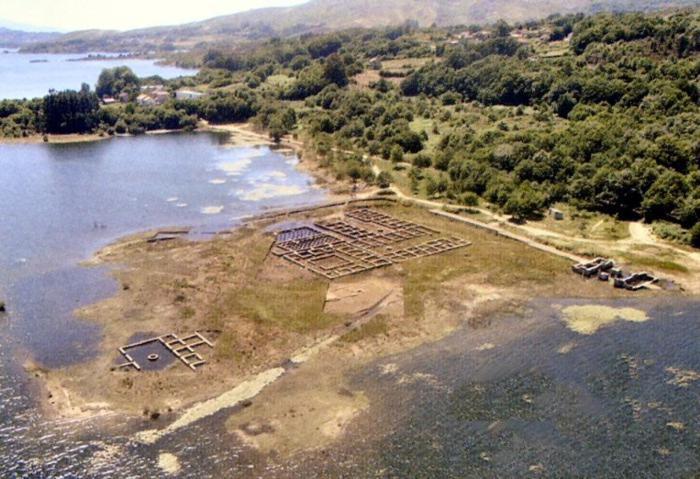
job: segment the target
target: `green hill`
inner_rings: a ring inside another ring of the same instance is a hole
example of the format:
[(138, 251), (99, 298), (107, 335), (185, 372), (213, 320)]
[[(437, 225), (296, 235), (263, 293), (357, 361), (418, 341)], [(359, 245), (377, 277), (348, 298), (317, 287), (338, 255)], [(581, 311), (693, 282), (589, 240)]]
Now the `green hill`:
[(194, 23), (176, 26), (159, 27), (121, 32), (95, 30), (69, 33), (56, 41), (37, 43), (26, 48), (27, 51), (139, 51), (189, 49), (203, 43), (218, 44), (253, 40), (275, 36), (285, 37), (307, 33), (315, 33), (359, 27), (369, 28), (401, 24), (407, 21), (417, 21), (422, 27), (434, 24), (441, 26), (494, 22), (499, 19), (515, 22), (542, 18), (554, 13), (617, 11), (632, 10), (639, 11), (700, 5), (700, 0), (382, 0), (312, 0), (307, 3), (292, 7), (254, 10)]

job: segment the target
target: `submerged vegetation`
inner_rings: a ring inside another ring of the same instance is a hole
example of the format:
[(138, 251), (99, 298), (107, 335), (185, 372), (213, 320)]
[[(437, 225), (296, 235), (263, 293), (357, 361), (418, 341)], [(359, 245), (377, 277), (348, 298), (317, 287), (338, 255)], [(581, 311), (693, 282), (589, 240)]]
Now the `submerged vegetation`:
[[(415, 25), (274, 40), (228, 49), (202, 51), (198, 76), (163, 82), (171, 93), (180, 88), (195, 88), (207, 95), (197, 100), (170, 100), (161, 106), (145, 107), (132, 103), (105, 106), (75, 115), (75, 103), (65, 103), (71, 113), (56, 124), (48, 106), (65, 94), (57, 93), (40, 100), (0, 102), (0, 130), (5, 137), (47, 132), (141, 133), (148, 130), (194, 128), (200, 119), (215, 123), (253, 121), (277, 140), (291, 132), (304, 138), (322, 165), (351, 180), (378, 181), (368, 158), (372, 155), (382, 167), (381, 185), (396, 182), (418, 194), (473, 206), (483, 200), (520, 219), (537, 216), (555, 202), (568, 203), (580, 209), (607, 213), (625, 219), (662, 220), (676, 227), (664, 229), (680, 241), (700, 243), (700, 92), (700, 13), (693, 11), (670, 14), (579, 15), (553, 16), (544, 21), (513, 25), (501, 21), (485, 30), (480, 27), (419, 28)], [(98, 85), (98, 94), (116, 95), (125, 91), (132, 101), (142, 85), (126, 70), (105, 71)]]

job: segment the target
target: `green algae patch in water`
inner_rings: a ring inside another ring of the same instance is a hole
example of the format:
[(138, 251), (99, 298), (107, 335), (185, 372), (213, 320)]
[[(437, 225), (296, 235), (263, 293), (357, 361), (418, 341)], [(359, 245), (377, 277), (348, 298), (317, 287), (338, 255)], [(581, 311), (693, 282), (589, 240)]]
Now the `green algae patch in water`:
[(646, 312), (642, 310), (631, 308), (618, 308), (600, 305), (578, 305), (576, 306), (570, 306), (563, 309), (563, 319), (570, 329), (580, 334), (587, 335), (595, 334), (599, 329), (617, 321), (626, 321), (640, 323), (648, 321), (650, 319)]

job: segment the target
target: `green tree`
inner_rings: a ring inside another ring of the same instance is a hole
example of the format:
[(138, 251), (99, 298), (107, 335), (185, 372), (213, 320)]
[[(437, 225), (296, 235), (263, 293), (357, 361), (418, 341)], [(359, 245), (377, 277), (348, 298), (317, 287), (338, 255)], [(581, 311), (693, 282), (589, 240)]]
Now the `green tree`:
[(499, 20), (494, 27), (494, 34), (498, 37), (508, 37), (512, 29), (508, 23), (503, 20)]
[(43, 100), (43, 115), (45, 119), (45, 132), (59, 134), (84, 133), (92, 132), (97, 125), (99, 105), (99, 100), (96, 94), (91, 92), (88, 84), (84, 84), (79, 92), (69, 90), (58, 92), (52, 91)]
[(393, 178), (392, 177), (388, 172), (382, 171), (377, 176), (376, 180), (376, 184), (381, 188), (385, 189), (390, 187), (392, 182), (393, 182)]
[(691, 228), (690, 233), (690, 242), (692, 246), (696, 248), (700, 248), (700, 222), (698, 222)]
[(318, 58), (327, 57), (337, 52), (342, 47), (342, 42), (338, 36), (332, 35), (326, 36), (318, 37), (309, 42), (307, 48), (310, 54), (314, 58)]
[(398, 145), (395, 145), (391, 148), (390, 153), (390, 160), (393, 162), (398, 163), (403, 161), (404, 157), (404, 153), (402, 148)]
[(140, 80), (127, 65), (110, 69), (104, 69), (100, 75), (96, 87), (96, 94), (101, 98), (107, 96), (113, 97), (118, 95), (123, 92), (128, 93), (131, 99), (135, 98), (139, 91)]
[(523, 183), (516, 188), (511, 194), (504, 207), (504, 211), (508, 214), (512, 215), (516, 221), (523, 221), (527, 219), (535, 218), (540, 216), (543, 208), (546, 206), (546, 196), (536, 190), (528, 183)]
[(670, 218), (672, 214), (677, 208), (681, 207), (683, 199), (689, 191), (684, 177), (679, 173), (672, 171), (665, 171), (654, 183), (646, 194), (641, 206), (643, 215), (647, 221), (666, 218)]
[(345, 65), (339, 55), (334, 54), (326, 58), (324, 65), (323, 76), (326, 81), (337, 85), (340, 87), (345, 87), (348, 83), (348, 79)]
[(283, 120), (280, 116), (276, 115), (270, 120), (268, 130), (269, 128), (269, 134), (275, 143), (279, 143), (285, 134), (286, 135), (288, 133)]

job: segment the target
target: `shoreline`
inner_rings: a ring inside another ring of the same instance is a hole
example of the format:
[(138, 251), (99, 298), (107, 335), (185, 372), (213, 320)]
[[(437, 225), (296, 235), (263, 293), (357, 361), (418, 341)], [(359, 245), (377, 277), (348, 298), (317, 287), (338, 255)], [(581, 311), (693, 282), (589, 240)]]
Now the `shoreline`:
[[(25, 351), (20, 366), (29, 377), (36, 377), (39, 381), (35, 386), (38, 392), (34, 398), (38, 401), (43, 412), (48, 417), (66, 418), (72, 420), (84, 420), (112, 414), (121, 414), (110, 409), (102, 402), (75, 402), (70, 388), (64, 387), (55, 377), (55, 372), (65, 369), (65, 367), (50, 367), (38, 362), (30, 352)], [(299, 160), (295, 167), (313, 177), (318, 185), (323, 186), (323, 179), (318, 176), (319, 170), (311, 165), (309, 161), (302, 161), (304, 146), (302, 142), (288, 139), (275, 144), (265, 133), (252, 130), (252, 125), (247, 123), (210, 126), (205, 124), (194, 132), (228, 134), (224, 147), (268, 146), (278, 150), (285, 150), (299, 155)], [(301, 206), (269, 210), (263, 209), (240, 224), (231, 223), (229, 230), (213, 236), (212, 239), (234, 235), (247, 228), (249, 224), (274, 221), (281, 217), (310, 214), (316, 211), (342, 207), (352, 199), (350, 195), (337, 191), (337, 188), (343, 189), (342, 185), (336, 184), (336, 191), (329, 190), (325, 200)], [(163, 229), (155, 227), (116, 235), (104, 244), (88, 254), (74, 265), (78, 267), (114, 266), (118, 269), (122, 265), (105, 260), (114, 250), (137, 245), (156, 232)], [(51, 135), (51, 143), (64, 144), (110, 140), (133, 135), (117, 135), (101, 137), (97, 135)], [(77, 320), (92, 322), (86, 311), (119, 295), (119, 290), (115, 294), (73, 312)], [(11, 143), (36, 144), (44, 144), (42, 136), (34, 135)], [(155, 136), (184, 132), (181, 130), (153, 130), (144, 134)], [(111, 267), (107, 274), (118, 286), (120, 281)], [(77, 364), (92, 363), (103, 353), (98, 345), (98, 356)], [(179, 227), (171, 225), (170, 229)], [(62, 405), (57, 408), (55, 403)]]
[(85, 134), (47, 135), (49, 141), (44, 141), (44, 136), (40, 134), (36, 134), (25, 137), (16, 138), (4, 137), (0, 137), (0, 145), (19, 145), (42, 144), (62, 144), (85, 143), (103, 141), (111, 139), (113, 137), (107, 135), (101, 136), (97, 134)]
[[(211, 324), (193, 321), (189, 312), (185, 322), (177, 321), (170, 323), (149, 313), (152, 306), (164, 317), (185, 305), (197, 310), (211, 300), (202, 280), (201, 284), (190, 276), (193, 270), (209, 280), (211, 274), (217, 274), (218, 261), (227, 261), (225, 251), (236, 252), (231, 256), (241, 258), (254, 245), (264, 247), (255, 270), (274, 289), (303, 278), (304, 283), (318, 281), (317, 277), (303, 270), (298, 270), (281, 260), (268, 255), (269, 226), (287, 221), (307, 221), (317, 218), (333, 217), (353, 202), (401, 211), (408, 215), (422, 218), (421, 222), (442, 226), (443, 231), (452, 223), (446, 218), (440, 218), (424, 208), (403, 206), (396, 199), (379, 197), (353, 200), (349, 198), (301, 208), (264, 212), (247, 219), (243, 225), (203, 243), (186, 239), (150, 246), (146, 241), (154, 230), (121, 237), (92, 254), (91, 258), (81, 263), (85, 266), (119, 266), (110, 273), (117, 283), (122, 285), (115, 295), (76, 311), (77, 316), (84, 320), (95, 321), (102, 326), (105, 335), (96, 358), (65, 368), (52, 369), (34, 365), (29, 369), (45, 371), (44, 384), (55, 391), (51, 396), (60, 403), (63, 396), (69, 404), (55, 405), (44, 404), (47, 408), (57, 410), (59, 416), (80, 416), (89, 412), (92, 405), (105, 406), (103, 401), (90, 400), (77, 402), (87, 406), (88, 411), (84, 411), (69, 399), (69, 391), (83, 391), (79, 385), (64, 387), (55, 379), (67, 370), (81, 371), (87, 364), (101, 364), (103, 368), (109, 369), (109, 358), (119, 345), (129, 343), (121, 328), (128, 328), (127, 324), (121, 324), (123, 311), (137, 304), (144, 309), (144, 322), (132, 324), (130, 334), (148, 330), (163, 333), (189, 328), (205, 331), (215, 329)], [(271, 357), (281, 361), (294, 357), (295, 351), (308, 347), (308, 340), (315, 344), (319, 336), (295, 333), (288, 337), (284, 347), (276, 346), (270, 357), (264, 356), (247, 366), (242, 365), (232, 379), (243, 380), (260, 369), (266, 370)], [(503, 239), (487, 232), (482, 232), (468, 225), (455, 224), (449, 230), (490, 242), (495, 242), (558, 265), (556, 276), (570, 274), (562, 259), (511, 240)], [(524, 296), (515, 285), (484, 284), (479, 280), (472, 284), (472, 288), (485, 292), (484, 297), (473, 298), (475, 306), (488, 298), (513, 300)], [(354, 294), (346, 298), (327, 300), (338, 295), (330, 291), (338, 285), (371, 282), (397, 272), (379, 271), (328, 283), (329, 295), (322, 307), (337, 308), (338, 302), (357, 301)], [(182, 281), (193, 285), (159, 297), (158, 291), (172, 290), (173, 279), (164, 278), (162, 284), (156, 285), (151, 273), (162, 279), (164, 274), (149, 270), (148, 261), (153, 261), (151, 269), (162, 267), (174, 278), (181, 276), (188, 279)], [(419, 344), (436, 334), (440, 335), (454, 328), (443, 326), (423, 337), (403, 332), (399, 341), (389, 349), (405, 346), (406, 341)], [(597, 282), (587, 282), (588, 294), (608, 298), (617, 295), (613, 290), (597, 291)], [(163, 403), (161, 409), (179, 409), (187, 404), (180, 401)], [(222, 393), (214, 386), (208, 394), (196, 395), (198, 400), (204, 400), (213, 393)], [(187, 297), (184, 303), (172, 302), (172, 295), (178, 296), (184, 293)], [(462, 323), (454, 318), (444, 318), (438, 323)], [(330, 331), (322, 327), (317, 333), (324, 337)], [(403, 308), (397, 314), (397, 321), (403, 322)], [(148, 295), (133, 297), (144, 290), (151, 290)], [(208, 257), (211, 250), (224, 257)], [(264, 351), (266, 338), (256, 349)], [(381, 289), (375, 286), (366, 290), (366, 296), (371, 291)], [(335, 325), (348, 327), (347, 320)], [(388, 294), (397, 286), (392, 286), (384, 292)], [(367, 310), (367, 305), (352, 314)], [(236, 381), (227, 381), (229, 386), (235, 386)], [(198, 300), (189, 296), (204, 295)], [(154, 375), (167, 374), (167, 369)], [(401, 279), (392, 278), (392, 285)], [(125, 409), (123, 403), (116, 411)], [(70, 377), (63, 377), (65, 381), (70, 382)], [(183, 262), (190, 264), (183, 269)]]
[[(37, 399), (45, 416), (78, 420), (113, 414), (125, 417), (157, 415), (133, 438), (147, 444), (213, 413), (234, 408), (244, 400), (256, 402), (252, 409), (227, 413), (227, 429), (262, 452), (279, 449), (293, 453), (300, 447), (284, 430), (302, 430), (302, 436), (317, 437), (316, 431), (335, 417), (345, 417), (326, 437), (307, 442), (323, 448), (341, 437), (349, 423), (369, 407), (362, 391), (351, 391), (355, 400), (337, 392), (336, 383), (343, 383), (346, 372), (391, 354), (399, 354), (443, 338), (465, 324), (487, 322), (492, 315), (524, 306), (529, 295), (599, 299), (617, 298), (618, 292), (600, 288), (597, 282), (586, 282), (573, 294), (562, 294), (570, 275), (564, 259), (459, 223), (447, 228), (450, 218), (442, 218), (423, 207), (402, 205), (410, 201), (400, 198), (378, 198), (392, 204), (388, 209), (402, 213), (406, 218), (475, 240), (475, 248), (498, 246), (530, 260), (518, 268), (507, 273), (515, 279), (491, 280), (490, 253), (482, 250), (473, 260), (473, 247), (464, 254), (456, 254), (433, 275), (417, 276), (428, 284), (456, 263), (466, 265), (458, 285), (452, 277), (435, 282), (457, 300), (443, 298), (443, 291), (424, 298), (425, 318), (414, 324), (406, 312), (404, 265), (328, 284), (323, 308), (340, 308), (346, 316), (329, 326), (307, 332), (290, 331), (274, 323), (262, 332), (250, 324), (249, 309), (229, 305), (222, 323), (208, 323), (209, 302), (216, 302), (221, 290), (214, 297), (207, 285), (213, 281), (239, 292), (247, 281), (262, 280), (261, 287), (288, 294), (287, 283), (301, 281), (306, 289), (317, 278), (268, 255), (266, 227), (279, 223), (333, 216), (353, 199), (348, 193), (334, 203), (258, 213), (228, 233), (200, 243), (182, 240), (149, 246), (144, 243), (148, 231), (119, 237), (82, 264), (116, 266), (110, 274), (121, 288), (111, 297), (76, 311), (78, 318), (101, 325), (104, 337), (97, 346), (97, 357), (65, 368), (52, 369), (29, 363), (25, 370), (36, 377), (40, 395)], [(235, 351), (236, 359), (219, 354), (232, 345), (216, 333), (214, 339), (219, 351), (205, 351), (211, 361), (198, 375), (198, 385), (192, 385), (189, 371), (169, 367), (153, 373), (113, 372), (115, 351), (133, 335), (151, 331), (158, 334), (220, 331), (230, 321), (246, 340), (238, 345), (244, 352)], [(250, 124), (206, 126), (197, 130), (229, 133), (228, 143), (235, 146), (272, 145), (292, 150), (301, 156), (297, 166), (313, 175), (322, 173), (312, 157), (304, 162), (305, 143), (290, 138), (276, 145), (262, 132), (253, 131)], [(273, 406), (289, 394), (297, 400), (317, 376), (334, 388), (320, 391), (319, 411), (326, 408), (332, 419), (322, 413), (308, 414), (303, 424)], [(363, 311), (371, 311), (374, 303), (362, 303), (376, 291), (387, 295), (393, 301), (381, 307), (379, 316), (390, 332), (364, 337), (356, 318)], [(274, 367), (296, 357), (296, 353), (324, 343), (321, 338), (338, 330), (333, 347), (319, 349), (295, 375), (283, 375)], [(250, 421), (268, 421), (272, 417), (282, 425), (279, 434), (256, 435), (248, 432)], [(246, 259), (251, 250), (264, 246), (263, 259)], [(243, 283), (228, 273), (228, 268), (243, 269)], [(352, 322), (357, 339), (345, 340), (353, 335), (342, 329)], [(248, 274), (244, 262), (259, 261)], [(280, 395), (280, 383), (294, 386)], [(270, 401), (271, 407), (260, 409), (258, 402)], [(255, 303), (266, 299), (256, 291)], [(290, 309), (295, 301), (283, 298)], [(152, 135), (173, 133), (155, 130)], [(354, 291), (364, 290), (360, 300)], [(483, 265), (472, 271), (472, 264)]]
[[(121, 238), (93, 254), (91, 264), (107, 266), (119, 287), (114, 296), (76, 311), (80, 319), (101, 325), (102, 335), (95, 358), (63, 368), (50, 369), (30, 364), (27, 372), (36, 377), (40, 408), (44, 416), (59, 421), (91, 421), (101, 417), (142, 418), (144, 423), (128, 432), (129, 439), (146, 447), (159, 447), (161, 439), (175, 433), (185, 433), (190, 425), (220, 413), (226, 429), (250, 449), (266, 456), (274, 451), (284, 458), (328, 447), (342, 439), (356, 419), (370, 413), (375, 404), (364, 390), (355, 388), (347, 377), (359, 368), (440, 341), (464, 327), (483, 328), (505, 313), (524, 314), (533, 325), (543, 324), (538, 318), (528, 316), (528, 302), (534, 297), (575, 299), (592, 308), (600, 301), (629, 297), (628, 293), (603, 287), (599, 282), (573, 279), (566, 260), (523, 244), (435, 214), (428, 209), (405, 204), (401, 199), (380, 197), (376, 207), (396, 216), (474, 242), (466, 249), (329, 282), (318, 296), (300, 296), (294, 284), (302, 284), (301, 290), (315, 289), (319, 278), (270, 254), (272, 225), (337, 218), (351, 201), (257, 214), (229, 233), (201, 243), (184, 239), (148, 245), (146, 233)], [(215, 343), (215, 349), (204, 351), (208, 365), (194, 375), (179, 364), (155, 372), (114, 371), (116, 349), (138, 334), (188, 333), (199, 330)], [(295, 303), (313, 302), (325, 313), (337, 314), (332, 321), (301, 330), (293, 330)], [(285, 305), (280, 320), (267, 321), (254, 317), (261, 304), (267, 311), (277, 301)], [(399, 373), (396, 380), (406, 383), (429, 380), (428, 376)], [(208, 318), (222, 300), (227, 311), (212, 324)], [(495, 347), (475, 342), (475, 351)], [(419, 298), (421, 313), (409, 312)], [(243, 304), (228, 298), (249, 297)], [(502, 253), (497, 259), (491, 253), (495, 247)], [(251, 300), (246, 286), (256, 291)], [(656, 297), (655, 292), (637, 296)]]
[[(355, 389), (347, 378), (353, 371), (441, 340), (464, 327), (483, 328), (505, 313), (528, 315), (528, 303), (533, 297), (575, 299), (585, 305), (630, 296), (603, 286), (598, 282), (572, 279), (567, 261), (513, 240), (435, 215), (429, 209), (404, 205), (400, 199), (381, 198), (377, 205), (389, 214), (474, 242), (466, 249), (320, 284), (314, 275), (270, 254), (272, 225), (338, 218), (348, 203), (257, 214), (232, 232), (201, 242), (181, 239), (149, 246), (146, 233), (120, 239), (95, 253), (90, 264), (108, 266), (120, 287), (114, 296), (75, 312), (81, 319), (99, 324), (104, 332), (95, 358), (64, 368), (46, 369), (30, 364), (40, 394), (39, 403), (45, 417), (66, 421), (90, 421), (99, 417), (143, 418), (142, 426), (129, 431), (129, 439), (146, 446), (163, 447), (159, 440), (219, 413), (227, 431), (237, 437), (245, 446), (266, 456), (276, 450), (283, 458), (332, 446), (346, 434), (356, 418), (371, 414), (375, 405), (363, 389)], [(117, 348), (143, 332), (183, 334), (199, 330), (215, 343), (215, 349), (204, 351), (208, 364), (195, 376), (179, 364), (155, 372), (114, 371)], [(306, 329), (294, 329), (296, 304), (313, 303), (333, 319)], [(275, 309), (274, 301), (284, 305), (277, 320), (256, 317), (259, 306)], [(407, 383), (426, 380), (426, 376), (400, 373), (397, 380)], [(209, 319), (215, 310), (224, 315), (213, 322)], [(491, 253), (495, 247), (502, 253), (495, 259)], [(475, 348), (493, 348), (487, 344), (475, 343)], [(420, 313), (411, 313), (418, 300)], [(532, 324), (541, 324), (538, 318), (528, 318)], [(638, 297), (656, 297), (653, 292)], [(308, 290), (320, 293), (307, 297)]]
[[(47, 134), (48, 141), (44, 141), (44, 135), (40, 134), (36, 134), (25, 137), (16, 138), (8, 137), (0, 137), (0, 145), (7, 144), (61, 144), (88, 143), (121, 138), (140, 136), (141, 135), (121, 134), (108, 135), (106, 134), (88, 133), (90, 134)], [(158, 135), (178, 133), (185, 133), (185, 130), (170, 130), (163, 129), (159, 130), (153, 130), (145, 132), (144, 135), (154, 136)], [(210, 131), (206, 129), (197, 129), (193, 131)]]

